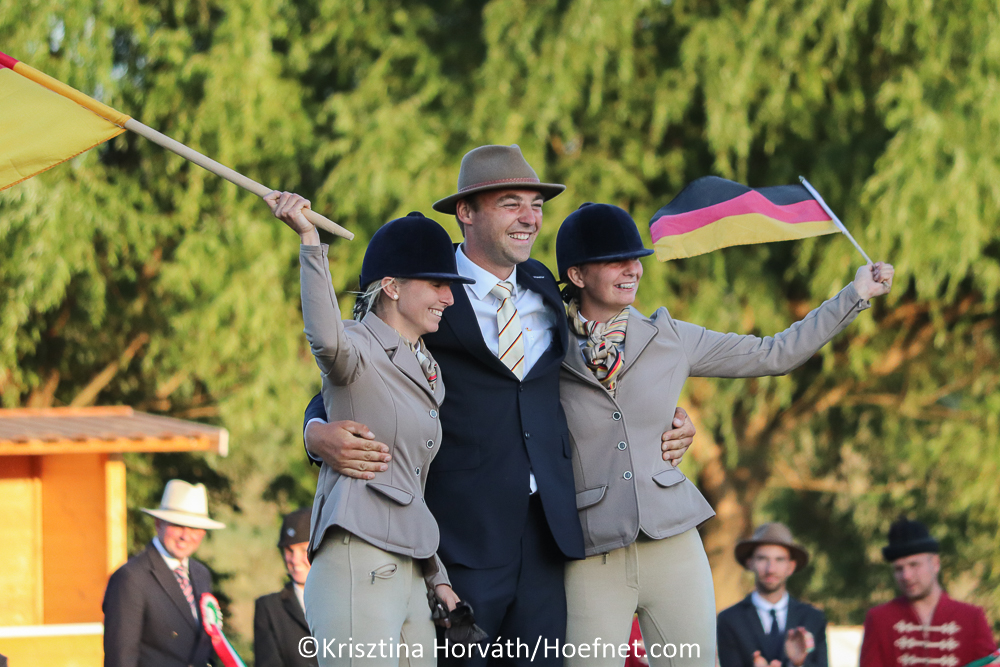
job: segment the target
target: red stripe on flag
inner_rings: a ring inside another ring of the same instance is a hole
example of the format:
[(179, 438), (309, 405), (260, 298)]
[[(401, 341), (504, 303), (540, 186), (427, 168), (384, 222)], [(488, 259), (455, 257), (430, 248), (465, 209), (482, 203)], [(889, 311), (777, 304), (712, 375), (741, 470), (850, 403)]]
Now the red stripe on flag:
[(756, 191), (751, 191), (725, 202), (681, 214), (661, 217), (650, 226), (651, 236), (654, 242), (664, 237), (686, 233), (706, 226), (726, 217), (751, 213), (758, 213), (782, 222), (793, 224), (805, 222), (829, 221), (831, 219), (814, 199), (781, 206), (775, 204)]
[(10, 56), (1, 52), (0, 53), (0, 67), (4, 67), (12, 69), (18, 61)]

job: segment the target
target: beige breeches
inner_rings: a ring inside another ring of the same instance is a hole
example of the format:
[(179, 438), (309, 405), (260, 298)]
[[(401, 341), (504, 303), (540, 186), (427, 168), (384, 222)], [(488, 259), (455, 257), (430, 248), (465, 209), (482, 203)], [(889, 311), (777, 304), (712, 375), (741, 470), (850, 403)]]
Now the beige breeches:
[(314, 558), (304, 589), (306, 616), (317, 650), (316, 656), (321, 666), (406, 667), (433, 667), (436, 663), (434, 652), (435, 634), (419, 564), (409, 557), (384, 551), (341, 529), (334, 528), (329, 531)]
[[(654, 667), (713, 667), (716, 662), (716, 618), (713, 580), (706, 553), (697, 530), (692, 529), (676, 536), (655, 541), (641, 535), (634, 544), (568, 564), (566, 570), (566, 590), (568, 611), (567, 646), (575, 646), (578, 656), (565, 659), (565, 667), (622, 667), (624, 659), (615, 647), (628, 642), (634, 616), (637, 612), (650, 665)], [(586, 656), (580, 657), (579, 647), (587, 645)]]

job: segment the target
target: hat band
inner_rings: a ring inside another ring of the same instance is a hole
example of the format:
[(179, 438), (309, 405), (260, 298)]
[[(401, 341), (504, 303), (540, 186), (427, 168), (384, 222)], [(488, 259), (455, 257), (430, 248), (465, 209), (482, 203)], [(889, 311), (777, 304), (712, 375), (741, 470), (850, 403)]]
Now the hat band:
[(182, 514), (196, 518), (203, 518), (208, 519), (209, 515), (206, 513), (202, 514), (200, 513), (196, 513), (180, 509), (176, 509), (169, 507), (160, 506), (157, 511), (167, 511), (179, 514)]
[(540, 184), (540, 180), (537, 178), (520, 178), (502, 179), (477, 183), (460, 188), (458, 192), (462, 193), (470, 190), (499, 184), (512, 183)]

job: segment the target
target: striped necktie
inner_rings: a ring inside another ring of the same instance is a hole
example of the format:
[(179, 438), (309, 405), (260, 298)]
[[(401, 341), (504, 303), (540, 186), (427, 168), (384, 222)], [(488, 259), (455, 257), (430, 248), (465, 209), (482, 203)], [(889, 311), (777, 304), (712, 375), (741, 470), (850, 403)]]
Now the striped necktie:
[(521, 380), (524, 374), (524, 348), (522, 332), (519, 317), (512, 298), (513, 286), (509, 281), (500, 281), (489, 292), (500, 301), (497, 316), (499, 335), (498, 355), (501, 361)]
[(193, 588), (187, 572), (183, 566), (179, 566), (172, 571), (189, 605), (194, 618), (197, 620), (198, 616), (197, 608), (194, 597)]

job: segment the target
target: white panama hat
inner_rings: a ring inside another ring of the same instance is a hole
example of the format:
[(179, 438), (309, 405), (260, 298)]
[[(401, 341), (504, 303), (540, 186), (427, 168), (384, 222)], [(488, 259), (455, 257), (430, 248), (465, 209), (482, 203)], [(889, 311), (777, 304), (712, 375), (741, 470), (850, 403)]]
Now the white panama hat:
[(142, 512), (172, 524), (185, 527), (204, 529), (217, 529), (226, 528), (225, 524), (211, 519), (208, 515), (206, 487), (201, 483), (194, 485), (180, 479), (173, 479), (167, 483), (158, 509), (140, 508)]

